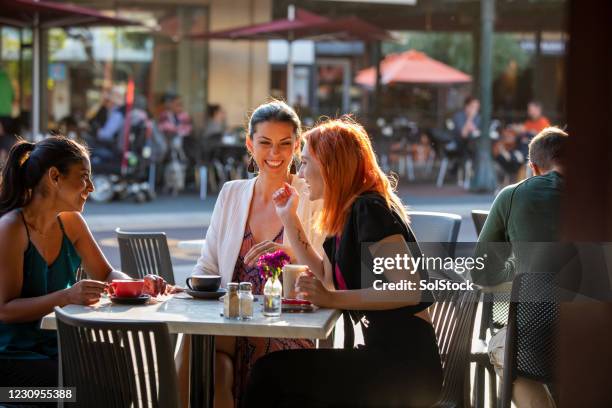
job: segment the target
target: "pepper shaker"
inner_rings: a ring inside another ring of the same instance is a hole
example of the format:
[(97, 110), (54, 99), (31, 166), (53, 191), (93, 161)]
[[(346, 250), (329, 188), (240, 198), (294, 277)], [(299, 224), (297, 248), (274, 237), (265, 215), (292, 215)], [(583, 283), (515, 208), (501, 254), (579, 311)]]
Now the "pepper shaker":
[(234, 282), (227, 283), (227, 292), (224, 299), (224, 317), (230, 319), (238, 319), (240, 316), (240, 307), (239, 300), (238, 296), (239, 284)]
[(247, 320), (252, 319), (253, 315), (254, 297), (252, 293), (252, 284), (249, 282), (241, 282), (239, 286), (240, 315), (241, 320)]

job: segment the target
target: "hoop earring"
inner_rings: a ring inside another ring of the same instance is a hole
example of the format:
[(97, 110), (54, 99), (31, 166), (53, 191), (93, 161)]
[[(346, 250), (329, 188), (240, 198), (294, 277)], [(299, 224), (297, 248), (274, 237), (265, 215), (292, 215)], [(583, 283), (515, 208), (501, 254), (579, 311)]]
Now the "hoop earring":
[(253, 157), (251, 155), (247, 169), (248, 172), (251, 173), (255, 173), (258, 171), (256, 163)]
[(294, 174), (293, 175), (297, 174), (297, 168), (296, 161), (297, 161), (295, 156), (293, 156), (290, 168), (290, 174)]

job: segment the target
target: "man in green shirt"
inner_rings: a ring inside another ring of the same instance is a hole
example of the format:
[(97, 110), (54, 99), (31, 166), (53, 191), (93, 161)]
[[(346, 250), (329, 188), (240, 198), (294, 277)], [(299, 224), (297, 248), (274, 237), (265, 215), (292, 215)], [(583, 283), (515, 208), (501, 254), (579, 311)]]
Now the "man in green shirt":
[(533, 268), (532, 257), (526, 253), (534, 249), (529, 243), (558, 242), (560, 225), (560, 206), (563, 187), (563, 170), (561, 162), (561, 154), (567, 140), (567, 134), (558, 128), (548, 127), (541, 132), (529, 143), (529, 165), (535, 175), (516, 184), (505, 187), (496, 197), (479, 237), (476, 252), (477, 257), (487, 255), (484, 269), (472, 270), (472, 278), (475, 283), (486, 286), (493, 286), (513, 279), (515, 270), (527, 271), (521, 265)]
[[(559, 128), (549, 127), (541, 131), (529, 144), (529, 165), (535, 176), (505, 188), (496, 197), (479, 237), (476, 249), (476, 257), (485, 257), (484, 268), (471, 270), (472, 282), (485, 286), (492, 286), (507, 281), (511, 281), (517, 271), (524, 272), (554, 270), (564, 257), (551, 257), (543, 254), (556, 246), (544, 244), (558, 241), (560, 225), (560, 205), (563, 186), (563, 170), (561, 157), (569, 136)], [(513, 401), (518, 408), (531, 407), (555, 407), (554, 401), (545, 385), (524, 377), (516, 377), (513, 389)], [(491, 362), (499, 376), (502, 377), (506, 331), (505, 327), (491, 338), (488, 348)]]

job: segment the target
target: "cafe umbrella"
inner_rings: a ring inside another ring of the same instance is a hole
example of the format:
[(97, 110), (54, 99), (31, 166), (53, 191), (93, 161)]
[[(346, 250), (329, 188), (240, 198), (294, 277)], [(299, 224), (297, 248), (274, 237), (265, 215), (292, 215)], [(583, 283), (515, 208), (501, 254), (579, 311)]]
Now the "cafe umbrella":
[(373, 25), (362, 19), (353, 16), (330, 19), (289, 5), (287, 18), (253, 25), (191, 35), (191, 39), (220, 40), (267, 40), (280, 39), (288, 41), (287, 74), (287, 94), (289, 104), (293, 104), (293, 66), (292, 45), (293, 41), (302, 39), (319, 40), (354, 41), (379, 41), (390, 39), (391, 35), (385, 30)]

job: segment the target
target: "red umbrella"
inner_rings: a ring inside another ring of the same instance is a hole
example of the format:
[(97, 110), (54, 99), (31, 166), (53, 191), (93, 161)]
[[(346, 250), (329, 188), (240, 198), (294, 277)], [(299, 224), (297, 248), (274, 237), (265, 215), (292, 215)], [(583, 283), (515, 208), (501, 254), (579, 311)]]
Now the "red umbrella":
[[(471, 76), (432, 58), (421, 52), (413, 50), (410, 50), (405, 52), (396, 54), (391, 54), (384, 58), (380, 66), (381, 84), (406, 83), (435, 84), (449, 84), (466, 83), (471, 82)], [(369, 67), (359, 72), (355, 78), (355, 82), (366, 87), (374, 87), (376, 80), (376, 76), (375, 67)]]
[(41, 29), (83, 26), (108, 26), (141, 25), (140, 23), (120, 18), (107, 16), (95, 10), (82, 7), (36, 0), (0, 0), (0, 23), (21, 28), (30, 28), (32, 32), (32, 54), (33, 58), (32, 81), (32, 132), (34, 136), (38, 135), (40, 128), (40, 71), (41, 67), (40, 54), (40, 45)]

